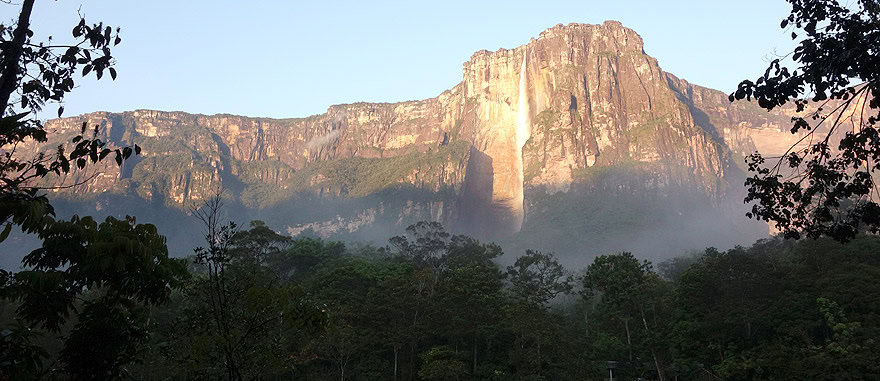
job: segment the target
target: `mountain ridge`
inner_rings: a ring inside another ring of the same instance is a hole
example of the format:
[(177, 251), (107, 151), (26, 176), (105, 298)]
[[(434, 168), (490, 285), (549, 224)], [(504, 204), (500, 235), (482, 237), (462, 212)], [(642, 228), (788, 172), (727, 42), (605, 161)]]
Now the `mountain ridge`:
[[(99, 126), (100, 135), (117, 144), (140, 144), (144, 155), (128, 160), (120, 170), (109, 163), (91, 170), (102, 174), (78, 189), (59, 193), (57, 197), (90, 202), (108, 193), (180, 209), (197, 204), (220, 188), (246, 208), (267, 212), (304, 194), (321, 199), (370, 199), (370, 206), (350, 211), (361, 223), (355, 231), (382, 219), (397, 227), (418, 219), (431, 219), (482, 237), (509, 237), (532, 225), (543, 200), (561, 192), (608, 192), (612, 185), (673, 196), (678, 189), (705, 197), (710, 208), (740, 197), (736, 183), (742, 178), (741, 157), (786, 135), (783, 127), (792, 114), (791, 109), (767, 113), (748, 103), (730, 104), (723, 92), (694, 85), (662, 70), (656, 59), (645, 54), (640, 35), (618, 23), (556, 25), (516, 48), (477, 51), (463, 65), (462, 81), (432, 98), (399, 102), (359, 102), (329, 106), (326, 113), (299, 118), (266, 118), (219, 114), (211, 115), (145, 110), (118, 113), (98, 112), (47, 121), (46, 129), (59, 131), (58, 140), (31, 150), (43, 149), (78, 131), (83, 122)], [(278, 220), (285, 231), (301, 231), (302, 226), (322, 226), (319, 222), (280, 216)], [(422, 201), (372, 199), (395, 189), (412, 190)], [(323, 222), (345, 217), (329, 215)]]

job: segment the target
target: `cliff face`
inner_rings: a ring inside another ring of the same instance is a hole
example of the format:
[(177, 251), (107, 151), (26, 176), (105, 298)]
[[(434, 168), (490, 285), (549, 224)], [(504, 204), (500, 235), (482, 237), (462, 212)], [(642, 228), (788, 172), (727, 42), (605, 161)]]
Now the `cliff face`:
[(765, 155), (780, 155), (803, 137), (803, 133), (795, 134), (790, 133), (792, 116), (805, 115), (812, 110), (808, 108), (798, 115), (793, 104), (789, 104), (769, 112), (750, 102), (742, 102), (730, 103), (726, 94), (690, 83), (667, 72), (667, 80), (670, 87), (681, 101), (688, 105), (696, 123), (714, 135), (721, 137), (726, 145), (734, 152), (742, 156), (758, 151)]
[[(471, 113), (465, 113), (465, 119), (475, 125), (474, 147), (491, 158), (493, 183), (493, 213), (479, 213), (471, 218), (486, 217), (471, 224), (484, 227), (490, 221), (502, 221), (501, 231), (518, 231), (522, 223), (524, 187), (545, 192), (566, 191), (579, 175), (585, 174), (588, 168), (635, 164), (653, 168), (662, 183), (685, 183), (694, 185), (717, 197), (725, 191), (723, 182), (729, 162), (722, 145), (695, 123), (687, 106), (676, 97), (657, 61), (644, 53), (641, 37), (614, 21), (600, 25), (559, 25), (544, 32), (530, 43), (514, 49), (477, 53), (465, 64), (462, 90), (464, 101), (476, 104)], [(686, 167), (689, 171), (673, 171), (668, 167)]]
[(118, 144), (137, 143), (143, 147), (143, 154), (126, 162), (121, 170), (108, 163), (92, 170), (102, 173), (74, 191), (80, 199), (108, 193), (133, 196), (179, 208), (200, 202), (221, 188), (248, 208), (262, 211), (306, 194), (323, 199), (360, 199), (404, 188), (421, 196), (381, 201), (369, 208), (350, 211), (351, 220), (339, 215), (324, 221), (291, 221), (291, 232), (328, 225), (354, 230), (379, 219), (405, 224), (413, 218), (430, 218), (482, 236), (503, 236), (518, 232), (529, 218), (530, 200), (572, 190), (573, 184), (588, 184), (609, 168), (637, 168), (640, 184), (649, 191), (684, 186), (717, 201), (730, 195), (729, 179), (738, 170), (733, 157), (757, 150), (775, 152), (791, 114), (784, 110), (769, 114), (749, 105), (731, 105), (723, 93), (693, 85), (661, 70), (656, 59), (646, 55), (639, 35), (614, 21), (600, 25), (569, 24), (552, 27), (527, 44), (511, 49), (476, 52), (464, 65), (462, 82), (433, 99), (396, 103), (363, 103), (331, 106), (326, 113), (299, 119), (272, 119), (143, 110), (120, 113), (96, 113), (49, 121), (45, 126), (65, 137), (77, 132), (83, 122), (99, 128), (99, 134)]

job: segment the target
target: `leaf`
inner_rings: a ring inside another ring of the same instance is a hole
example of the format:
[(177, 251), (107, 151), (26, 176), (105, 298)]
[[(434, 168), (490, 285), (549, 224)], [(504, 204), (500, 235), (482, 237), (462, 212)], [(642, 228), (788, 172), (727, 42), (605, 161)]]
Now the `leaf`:
[(115, 68), (110, 67), (109, 70), (112, 80), (115, 80), (117, 75)]
[(73, 36), (77, 38), (81, 36), (83, 33), (82, 29), (85, 27), (85, 21), (82, 17), (79, 23), (75, 26), (72, 32)]
[(0, 242), (4, 242), (10, 233), (12, 226), (12, 224), (11, 223), (7, 223), (4, 229), (0, 235)]
[(135, 144), (134, 147), (135, 153), (136, 155), (140, 155), (141, 151), (141, 147), (139, 145)]
[(63, 106), (59, 106), (57, 114), (59, 118), (61, 117), (64, 110), (64, 107)]
[(86, 76), (92, 69), (92, 65), (85, 65), (82, 72), (82, 76)]
[(120, 154), (119, 150), (116, 150), (116, 153), (115, 160), (118, 166), (121, 166), (122, 164), (122, 158)]

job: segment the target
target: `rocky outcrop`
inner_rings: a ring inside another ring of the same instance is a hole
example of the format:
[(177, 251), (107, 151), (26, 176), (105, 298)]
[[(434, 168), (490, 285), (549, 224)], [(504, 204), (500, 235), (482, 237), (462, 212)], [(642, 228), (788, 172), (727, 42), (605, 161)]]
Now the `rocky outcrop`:
[[(647, 190), (684, 186), (717, 201), (730, 195), (730, 175), (737, 172), (738, 157), (756, 150), (775, 153), (790, 140), (783, 139), (792, 110), (782, 109), (769, 114), (748, 103), (729, 104), (724, 93), (690, 84), (662, 70), (656, 60), (644, 53), (641, 36), (617, 22), (610, 21), (600, 25), (573, 24), (553, 26), (525, 45), (493, 52), (478, 51), (464, 64), (462, 82), (432, 99), (395, 103), (361, 103), (332, 106), (323, 114), (289, 120), (142, 110), (120, 113), (100, 112), (46, 122), (47, 129), (60, 132), (59, 139), (77, 133), (83, 122), (116, 144), (140, 144), (144, 154), (126, 162), (121, 169), (109, 163), (91, 169), (99, 174), (67, 196), (83, 198), (105, 193), (126, 194), (178, 208), (203, 200), (222, 187), (245, 206), (257, 210), (270, 208), (304, 193), (321, 198), (359, 199), (393, 189), (411, 189), (438, 195), (432, 200), (403, 200), (399, 210), (431, 210), (426, 216), (483, 236), (503, 236), (518, 232), (529, 218), (528, 199), (572, 190), (573, 184), (587, 184), (608, 168), (637, 168), (645, 177), (638, 180)], [(383, 218), (383, 212), (376, 206), (329, 217), (324, 221), (301, 221), (288, 227), (293, 231), (309, 228), (354, 230)]]

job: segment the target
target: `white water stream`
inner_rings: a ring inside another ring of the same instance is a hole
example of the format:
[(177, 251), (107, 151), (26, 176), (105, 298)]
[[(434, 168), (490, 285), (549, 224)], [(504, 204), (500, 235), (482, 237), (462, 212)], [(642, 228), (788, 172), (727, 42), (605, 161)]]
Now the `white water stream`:
[(514, 228), (517, 233), (521, 229), (524, 218), (524, 165), (522, 153), (523, 148), (530, 137), (530, 106), (528, 96), (528, 80), (527, 63), (528, 49), (523, 54), (523, 58), (520, 73), (518, 106), (516, 122), (516, 143), (517, 151), (516, 156), (518, 160), (518, 193), (514, 200), (514, 208), (518, 209), (516, 213), (516, 219)]
[(529, 114), (530, 113), (527, 89), (527, 51), (523, 56), (520, 73), (519, 88), (518, 113), (516, 123), (516, 129), (517, 145), (520, 152), (530, 137)]

